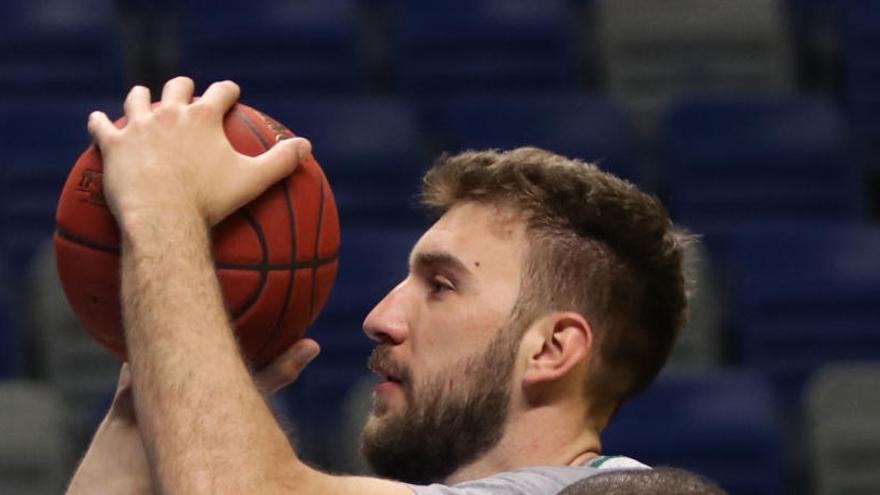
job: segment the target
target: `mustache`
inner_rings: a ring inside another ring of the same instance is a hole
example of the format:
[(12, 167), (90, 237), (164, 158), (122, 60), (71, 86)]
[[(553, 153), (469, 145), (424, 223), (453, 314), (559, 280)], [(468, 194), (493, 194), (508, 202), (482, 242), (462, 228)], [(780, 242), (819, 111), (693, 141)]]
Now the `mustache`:
[(395, 380), (405, 384), (410, 382), (411, 376), (409, 368), (395, 360), (391, 355), (391, 349), (389, 345), (385, 344), (381, 344), (374, 348), (368, 360), (368, 367), (372, 370), (380, 370), (387, 374)]

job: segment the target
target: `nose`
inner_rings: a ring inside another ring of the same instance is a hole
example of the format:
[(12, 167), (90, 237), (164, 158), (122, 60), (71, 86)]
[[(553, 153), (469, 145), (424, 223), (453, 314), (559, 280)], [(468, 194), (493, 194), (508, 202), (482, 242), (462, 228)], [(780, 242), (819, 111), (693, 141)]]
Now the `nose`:
[(388, 293), (371, 311), (364, 320), (363, 329), (369, 338), (380, 343), (399, 344), (405, 339), (409, 329), (409, 321), (411, 316), (409, 306), (408, 295), (406, 289), (407, 280), (404, 280)]

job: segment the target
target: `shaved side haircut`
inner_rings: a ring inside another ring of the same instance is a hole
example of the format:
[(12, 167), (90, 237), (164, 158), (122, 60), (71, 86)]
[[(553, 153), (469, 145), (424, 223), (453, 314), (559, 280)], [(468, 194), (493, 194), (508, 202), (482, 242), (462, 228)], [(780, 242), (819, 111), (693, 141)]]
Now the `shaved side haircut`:
[(726, 491), (711, 481), (692, 472), (680, 468), (664, 467), (659, 467), (652, 469), (639, 469), (615, 470), (589, 477), (579, 481), (565, 488), (559, 495), (727, 495)]

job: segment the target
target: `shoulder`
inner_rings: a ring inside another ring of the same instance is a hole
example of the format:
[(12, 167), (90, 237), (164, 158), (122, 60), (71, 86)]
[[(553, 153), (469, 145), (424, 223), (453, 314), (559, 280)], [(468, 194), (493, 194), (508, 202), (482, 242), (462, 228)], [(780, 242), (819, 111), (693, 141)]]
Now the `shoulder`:
[(556, 494), (564, 488), (580, 480), (608, 470), (619, 469), (649, 469), (649, 467), (633, 459), (621, 456), (600, 456), (583, 465), (571, 466), (544, 466), (527, 468), (501, 473), (485, 478), (449, 486), (438, 484), (423, 486), (409, 485), (417, 495), (525, 495)]

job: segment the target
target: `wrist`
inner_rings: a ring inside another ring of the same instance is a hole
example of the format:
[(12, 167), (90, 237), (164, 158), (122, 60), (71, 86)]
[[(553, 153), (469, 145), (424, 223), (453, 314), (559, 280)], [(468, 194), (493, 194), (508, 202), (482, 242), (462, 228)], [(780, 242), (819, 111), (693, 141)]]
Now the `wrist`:
[(122, 244), (126, 246), (141, 246), (148, 243), (152, 244), (169, 242), (173, 244), (174, 238), (184, 234), (189, 238), (207, 238), (209, 231), (207, 223), (195, 208), (184, 205), (162, 207), (131, 209), (115, 215), (119, 226)]

